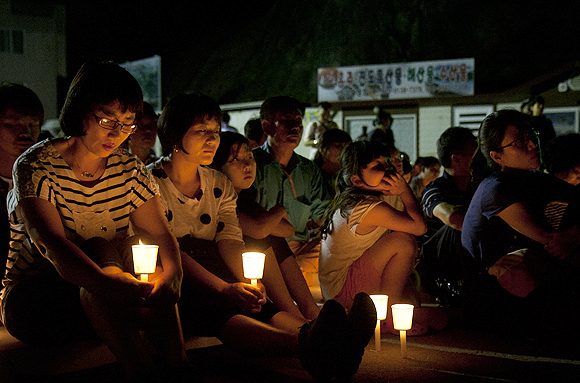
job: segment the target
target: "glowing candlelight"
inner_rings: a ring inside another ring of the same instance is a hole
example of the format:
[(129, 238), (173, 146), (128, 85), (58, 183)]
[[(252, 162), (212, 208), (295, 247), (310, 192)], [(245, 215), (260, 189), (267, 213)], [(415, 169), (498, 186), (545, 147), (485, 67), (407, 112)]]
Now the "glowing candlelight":
[(375, 331), (375, 350), (379, 352), (381, 348), (380, 321), (386, 319), (387, 312), (388, 306), (388, 295), (369, 295), (374, 302), (377, 313), (377, 321)]
[(157, 261), (158, 247), (157, 245), (144, 245), (139, 239), (139, 245), (133, 245), (132, 248), (134, 267), (135, 273), (140, 275), (140, 281), (148, 281), (148, 274), (154, 273), (155, 271)]
[(264, 265), (265, 259), (265, 254), (257, 252), (246, 252), (242, 254), (243, 262), (244, 277), (251, 280), (251, 285), (257, 288), (257, 280), (262, 278), (263, 274)]
[(406, 333), (406, 330), (410, 330), (412, 328), (412, 324), (413, 312), (414, 306), (409, 304), (396, 304), (392, 306), (392, 311), (394, 328), (400, 331), (400, 337), (402, 357), (407, 359)]

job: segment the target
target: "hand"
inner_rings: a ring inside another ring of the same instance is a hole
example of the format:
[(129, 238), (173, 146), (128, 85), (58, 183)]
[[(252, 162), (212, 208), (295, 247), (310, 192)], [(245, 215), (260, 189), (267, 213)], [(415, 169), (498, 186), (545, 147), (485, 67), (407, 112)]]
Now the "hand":
[(107, 283), (102, 285), (102, 290), (94, 292), (95, 293), (103, 296), (119, 304), (129, 306), (142, 306), (146, 299), (150, 294), (154, 287), (154, 283), (142, 282), (140, 281), (131, 274), (126, 272), (106, 270), (106, 267), (104, 270), (107, 275)]
[(395, 174), (390, 174), (386, 176), (380, 184), (382, 188), (381, 192), (385, 195), (399, 195), (406, 191), (406, 190), (410, 190), (408, 185), (402, 176), (398, 173), (393, 173)]
[(564, 259), (574, 252), (580, 245), (580, 240), (577, 228), (573, 227), (566, 230), (559, 231), (552, 234), (551, 238), (548, 242), (544, 247), (547, 252), (554, 257), (560, 259)]
[(228, 285), (224, 292), (228, 299), (238, 305), (245, 313), (256, 313), (260, 311), (262, 307), (266, 302), (265, 294), (262, 291), (263, 287), (257, 288), (245, 283), (238, 282), (229, 284)]
[(151, 278), (151, 282), (154, 283), (154, 287), (147, 298), (147, 302), (155, 305), (168, 306), (173, 306), (179, 300), (181, 289), (181, 278), (174, 274), (168, 271), (164, 271), (163, 268), (158, 268), (156, 272)]

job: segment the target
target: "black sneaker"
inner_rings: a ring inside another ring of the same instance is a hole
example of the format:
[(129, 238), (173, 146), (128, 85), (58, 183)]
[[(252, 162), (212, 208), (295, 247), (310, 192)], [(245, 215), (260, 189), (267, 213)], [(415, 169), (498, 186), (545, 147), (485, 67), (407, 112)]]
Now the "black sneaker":
[(322, 382), (328, 381), (336, 376), (342, 350), (344, 349), (344, 340), (346, 335), (347, 325), (347, 320), (346, 313), (342, 305), (334, 300), (330, 300), (325, 303), (316, 319), (305, 324), (300, 329), (299, 340), (300, 352), (300, 359), (303, 366), (315, 380)]
[(350, 310), (347, 316), (347, 334), (345, 340), (343, 352), (343, 360), (340, 364), (339, 376), (344, 379), (349, 378), (357, 372), (360, 364), (366, 347), (374, 334), (377, 318), (376, 309), (374, 303), (368, 294), (361, 292), (355, 296)]

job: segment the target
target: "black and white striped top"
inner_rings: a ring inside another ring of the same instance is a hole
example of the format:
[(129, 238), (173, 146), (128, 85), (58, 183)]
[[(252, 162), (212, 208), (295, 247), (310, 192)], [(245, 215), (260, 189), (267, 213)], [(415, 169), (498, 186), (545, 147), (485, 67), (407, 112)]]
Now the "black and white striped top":
[(104, 173), (94, 186), (86, 186), (82, 184), (52, 144), (53, 140), (45, 140), (28, 149), (17, 161), (13, 169), (14, 188), (8, 193), (7, 202), (11, 233), (10, 246), (3, 285), (7, 286), (27, 276), (36, 274), (49, 266), (49, 261), (41, 255), (26, 231), (23, 220), (16, 208), (20, 200), (29, 197), (43, 198), (53, 204), (60, 215), (68, 239), (77, 244), (95, 236), (105, 237), (115, 243), (126, 238), (128, 234), (130, 213), (145, 202), (159, 193), (157, 184), (144, 165), (133, 155), (119, 148), (110, 155)]

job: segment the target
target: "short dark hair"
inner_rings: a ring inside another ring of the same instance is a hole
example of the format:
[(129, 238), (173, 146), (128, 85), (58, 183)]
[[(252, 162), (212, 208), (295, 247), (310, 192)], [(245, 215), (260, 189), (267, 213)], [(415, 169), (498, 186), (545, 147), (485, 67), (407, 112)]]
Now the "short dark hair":
[(219, 104), (214, 100), (208, 96), (201, 94), (191, 94), (179, 94), (171, 98), (163, 110), (158, 122), (158, 135), (164, 155), (169, 155), (174, 147), (183, 151), (182, 139), (191, 126), (213, 119), (220, 123), (222, 114)]
[(534, 106), (537, 103), (543, 105), (545, 105), (545, 101), (544, 97), (540, 95), (535, 95), (537, 96), (532, 97), (529, 103), (530, 106)]
[(544, 164), (548, 173), (555, 175), (560, 173), (567, 172), (579, 165), (580, 165), (580, 134), (576, 133), (568, 133), (550, 140), (544, 149), (543, 154)]
[(40, 120), (40, 125), (42, 125), (44, 118), (44, 109), (41, 101), (35, 92), (23, 85), (12, 83), (5, 83), (0, 86), (0, 115), (5, 113), (9, 108), (22, 115), (36, 117)]
[(437, 149), (437, 155), (440, 162), (443, 167), (451, 167), (451, 156), (454, 154), (460, 154), (464, 151), (465, 147), (471, 143), (475, 146), (477, 145), (477, 140), (471, 130), (465, 127), (451, 127), (445, 130), (440, 136), (436, 143)]
[(268, 120), (272, 120), (277, 112), (286, 113), (292, 113), (297, 111), (303, 116), (302, 108), (302, 104), (296, 99), (292, 97), (288, 96), (276, 96), (266, 99), (262, 104), (260, 110), (260, 117), (261, 121)]
[(221, 167), (223, 167), (227, 162), (231, 153), (231, 149), (233, 145), (238, 144), (237, 150), (239, 151), (242, 144), (245, 144), (249, 146), (249, 142), (247, 138), (241, 134), (236, 132), (227, 131), (222, 133), (219, 145), (215, 155), (211, 166), (216, 169), (221, 171)]
[(81, 136), (85, 135), (83, 120), (94, 111), (98, 105), (108, 105), (114, 102), (118, 102), (123, 110), (138, 113), (142, 110), (143, 97), (141, 87), (132, 75), (122, 67), (110, 61), (98, 61), (84, 63), (72, 81), (65, 100), (59, 119), (60, 125), (64, 133), (71, 136)]
[(350, 143), (352, 140), (351, 136), (345, 131), (340, 129), (329, 129), (323, 133), (320, 142), (320, 147), (319, 145), (320, 150), (329, 148), (333, 143)]
[(254, 141), (259, 142), (262, 138), (264, 134), (262, 127), (261, 122), (259, 118), (254, 118), (247, 121), (244, 127), (244, 133), (247, 138)]
[(507, 109), (497, 111), (487, 116), (480, 125), (478, 139), (479, 145), (479, 149), (485, 158), (489, 167), (498, 169), (499, 165), (491, 158), (490, 151), (502, 152), (501, 144), (508, 126), (514, 126), (522, 133), (527, 134), (532, 140), (535, 137), (533, 132), (534, 128), (532, 117), (516, 110)]

